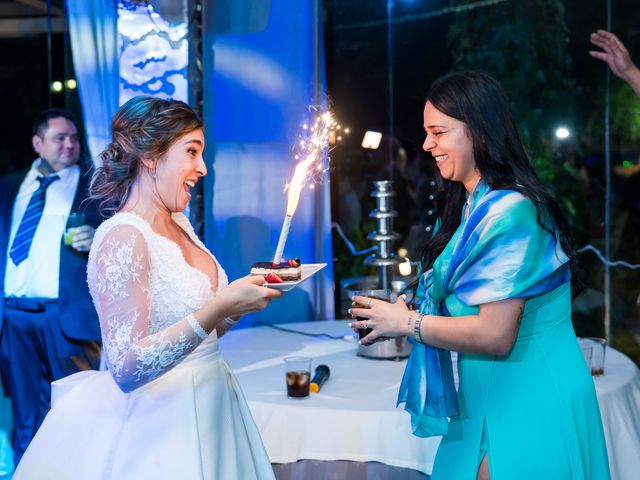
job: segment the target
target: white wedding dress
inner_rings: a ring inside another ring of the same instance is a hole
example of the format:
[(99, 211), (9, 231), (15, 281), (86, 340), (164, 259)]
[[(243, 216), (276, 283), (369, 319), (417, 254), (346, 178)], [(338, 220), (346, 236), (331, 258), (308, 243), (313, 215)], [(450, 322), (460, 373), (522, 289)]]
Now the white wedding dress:
[[(101, 225), (96, 232), (88, 264), (88, 283), (101, 323), (107, 371), (84, 371), (52, 383), (52, 408), (18, 466), (14, 479), (153, 480), (199, 479), (227, 480), (274, 479), (274, 474), (257, 429), (236, 379), (219, 352), (216, 331), (207, 336), (191, 314), (215, 295), (208, 275), (187, 264), (177, 243), (155, 233), (146, 221), (132, 213), (118, 213)], [(175, 213), (172, 218), (202, 250), (209, 251), (198, 239), (185, 215)], [(217, 260), (219, 290), (229, 283)]]

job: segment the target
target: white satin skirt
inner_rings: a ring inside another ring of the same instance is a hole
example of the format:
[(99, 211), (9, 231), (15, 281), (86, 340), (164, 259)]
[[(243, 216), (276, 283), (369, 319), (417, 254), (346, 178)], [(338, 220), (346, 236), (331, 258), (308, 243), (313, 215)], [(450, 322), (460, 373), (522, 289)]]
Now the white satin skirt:
[(218, 351), (217, 339), (210, 337), (177, 366), (159, 378), (128, 394), (122, 393), (108, 371), (84, 371), (52, 383), (52, 408), (23, 457), (14, 475), (13, 480), (39, 480), (47, 478), (62, 480), (120, 480), (133, 479), (174, 480), (179, 479), (226, 480), (275, 479), (273, 471), (258, 432), (236, 378)]

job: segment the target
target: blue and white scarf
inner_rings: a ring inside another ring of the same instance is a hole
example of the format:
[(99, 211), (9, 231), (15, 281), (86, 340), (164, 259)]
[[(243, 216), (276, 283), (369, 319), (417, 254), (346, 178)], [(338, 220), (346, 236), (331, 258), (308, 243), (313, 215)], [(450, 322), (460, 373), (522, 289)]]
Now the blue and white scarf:
[[(449, 316), (443, 301), (452, 293), (467, 306), (476, 306), (509, 298), (527, 298), (546, 293), (569, 281), (570, 277), (568, 258), (561, 248), (558, 235), (553, 235), (538, 224), (536, 206), (519, 192), (508, 190), (492, 190), (481, 180), (471, 196), (470, 210), (467, 217), (434, 263), (433, 269), (421, 275), (417, 293), (420, 314)], [(459, 415), (458, 401), (454, 383), (450, 351), (415, 342), (404, 373), (398, 397), (398, 405), (404, 402), (406, 410), (410, 413), (413, 433), (421, 437), (444, 435), (448, 432), (448, 418)]]

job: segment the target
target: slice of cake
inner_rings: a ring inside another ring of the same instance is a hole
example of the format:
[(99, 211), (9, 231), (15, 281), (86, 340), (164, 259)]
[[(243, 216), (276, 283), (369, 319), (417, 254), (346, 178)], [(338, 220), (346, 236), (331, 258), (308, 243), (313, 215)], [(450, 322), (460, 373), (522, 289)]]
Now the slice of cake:
[(301, 279), (301, 268), (299, 259), (295, 259), (279, 263), (281, 264), (274, 264), (271, 262), (257, 262), (253, 264), (250, 274), (255, 275), (263, 275), (265, 276), (271, 273), (275, 274), (283, 281), (296, 281)]

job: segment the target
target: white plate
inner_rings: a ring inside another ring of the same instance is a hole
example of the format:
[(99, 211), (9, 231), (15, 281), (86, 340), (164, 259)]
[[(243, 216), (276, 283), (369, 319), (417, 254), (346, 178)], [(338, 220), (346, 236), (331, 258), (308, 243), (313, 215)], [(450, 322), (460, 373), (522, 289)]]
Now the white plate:
[(295, 281), (289, 281), (281, 283), (270, 283), (263, 285), (269, 288), (275, 289), (286, 292), (294, 288), (307, 279), (325, 267), (328, 263), (320, 263), (316, 264), (301, 264), (301, 276), (300, 280)]

